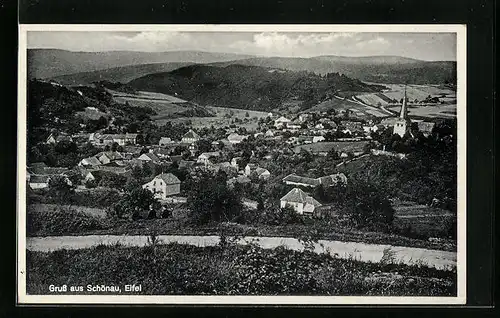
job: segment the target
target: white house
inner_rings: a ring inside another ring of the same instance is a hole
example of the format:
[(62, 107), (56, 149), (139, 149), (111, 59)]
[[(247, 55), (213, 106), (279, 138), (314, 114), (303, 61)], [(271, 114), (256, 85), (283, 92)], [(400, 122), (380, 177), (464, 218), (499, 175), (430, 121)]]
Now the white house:
[(245, 167), (245, 175), (250, 176), (253, 172), (254, 174), (255, 170), (259, 167), (256, 164), (252, 163), (248, 163)]
[(159, 142), (159, 146), (161, 146), (161, 147), (169, 145), (173, 143), (174, 142), (170, 139), (172, 138), (166, 137), (161, 137), (160, 141)]
[(274, 126), (279, 129), (279, 128), (283, 128), (286, 125), (292, 121), (290, 120), (285, 117), (282, 116), (280, 117), (274, 121)]
[(317, 207), (319, 207), (322, 205), (317, 200), (312, 197), (308, 195), (302, 190), (298, 188), (295, 188), (290, 191), (284, 196), (280, 200), (280, 208), (290, 207), (299, 214), (304, 215), (312, 215)]
[(323, 136), (313, 136), (313, 138), (312, 142), (315, 143), (323, 141), (325, 141), (325, 137)]
[(176, 176), (171, 173), (163, 173), (158, 175), (152, 180), (141, 187), (148, 190), (152, 192), (155, 196), (157, 198), (162, 200), (166, 200), (168, 196), (175, 195), (180, 193), (180, 186), (181, 182)]
[(31, 189), (43, 189), (48, 188), (49, 184), (50, 176), (46, 175), (33, 175), (29, 177), (29, 185)]
[(191, 129), (182, 137), (181, 142), (184, 143), (194, 143), (200, 140), (200, 136), (195, 132)]

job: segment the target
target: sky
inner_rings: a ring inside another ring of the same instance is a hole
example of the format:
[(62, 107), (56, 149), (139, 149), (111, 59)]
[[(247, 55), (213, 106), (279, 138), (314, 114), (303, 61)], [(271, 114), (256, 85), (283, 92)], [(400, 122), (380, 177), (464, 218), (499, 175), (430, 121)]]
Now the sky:
[(75, 31), (29, 31), (28, 36), (28, 48), (53, 48), (74, 51), (84, 51), (89, 52), (121, 50), (155, 52), (189, 50), (257, 55), (262, 56), (305, 57), (324, 55), (355, 56), (394, 55), (430, 61), (456, 60), (456, 33), (362, 33), (318, 32), (312, 33), (270, 32), (123, 32), (93, 31), (89, 32)]

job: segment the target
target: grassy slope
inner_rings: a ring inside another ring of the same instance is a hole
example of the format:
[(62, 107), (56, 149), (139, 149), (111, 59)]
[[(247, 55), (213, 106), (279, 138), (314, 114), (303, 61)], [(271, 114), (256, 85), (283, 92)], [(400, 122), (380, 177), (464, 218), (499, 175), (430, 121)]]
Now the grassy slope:
[(336, 259), (326, 255), (317, 255), (311, 252), (297, 252), (279, 248), (272, 250), (267, 250), (252, 246), (198, 247), (174, 244), (167, 245), (151, 245), (141, 248), (135, 248), (115, 246), (98, 246), (94, 248), (73, 251), (63, 250), (50, 253), (27, 252), (27, 293), (32, 294), (48, 294), (48, 284), (74, 286), (91, 284), (118, 285), (123, 290), (125, 284), (142, 284), (142, 294), (166, 295), (175, 294), (250, 295), (369, 295), (400, 296), (404, 295), (447, 296), (456, 295), (456, 273), (451, 271), (440, 271), (424, 267), (362, 263), (357, 261)]

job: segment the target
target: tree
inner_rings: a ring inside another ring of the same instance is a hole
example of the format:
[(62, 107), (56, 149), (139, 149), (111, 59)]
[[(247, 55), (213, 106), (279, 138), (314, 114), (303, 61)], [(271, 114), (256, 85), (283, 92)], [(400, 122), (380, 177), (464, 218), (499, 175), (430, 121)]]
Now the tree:
[(208, 174), (206, 175), (202, 175), (198, 180), (194, 181), (189, 192), (187, 201), (193, 222), (203, 224), (212, 221), (219, 222), (232, 220), (239, 215), (242, 209), (242, 204), (239, 195), (228, 188), (226, 182), (220, 182)]
[(58, 203), (63, 204), (71, 204), (73, 200), (74, 194), (74, 186), (70, 184), (69, 180), (64, 176), (52, 176), (49, 180), (49, 190), (48, 195), (54, 200)]
[(119, 202), (115, 203), (112, 209), (116, 217), (121, 218), (126, 217), (136, 219), (142, 218), (142, 214), (145, 212), (148, 212), (148, 216), (152, 210), (155, 211), (159, 209), (160, 205), (159, 201), (155, 198), (152, 192), (146, 189), (141, 188), (137, 188), (126, 192), (123, 198)]

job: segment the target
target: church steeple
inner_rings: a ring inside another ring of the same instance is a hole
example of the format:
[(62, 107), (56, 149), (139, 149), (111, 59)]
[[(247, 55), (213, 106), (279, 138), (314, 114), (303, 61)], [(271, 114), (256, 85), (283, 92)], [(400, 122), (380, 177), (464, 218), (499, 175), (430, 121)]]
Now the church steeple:
[(408, 117), (407, 108), (407, 101), (406, 84), (404, 90), (404, 95), (401, 109), (399, 118), (400, 117), (402, 119), (406, 119)]

